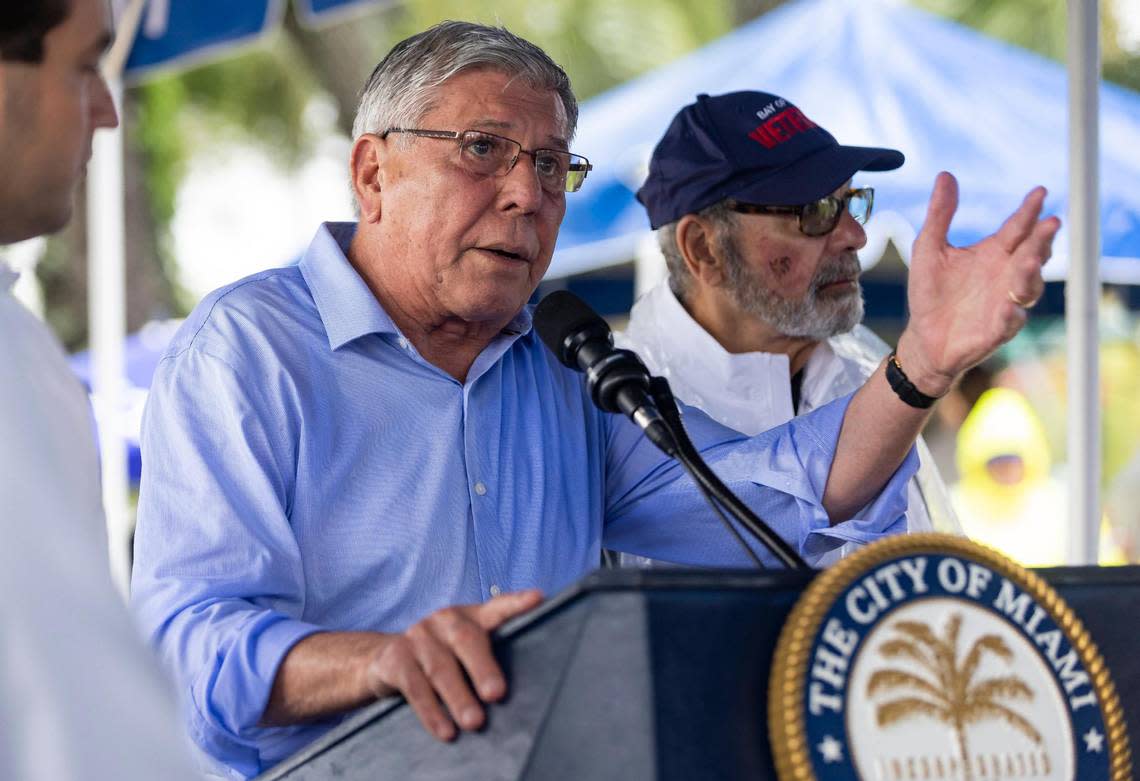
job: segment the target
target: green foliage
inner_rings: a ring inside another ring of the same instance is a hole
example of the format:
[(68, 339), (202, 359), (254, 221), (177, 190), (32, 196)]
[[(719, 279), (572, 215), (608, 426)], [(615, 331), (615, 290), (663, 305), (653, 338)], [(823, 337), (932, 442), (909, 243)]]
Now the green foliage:
[[(84, 268), (77, 268), (73, 243), (78, 237), (76, 228), (72, 225), (65, 234), (49, 237), (35, 271), (44, 297), (46, 319), (59, 340), (69, 352), (85, 348), (87, 340), (87, 316), (86, 277)], [(55, 302), (65, 302), (61, 306)]]
[[(1064, 61), (1067, 47), (1067, 23), (1068, 3), (1061, 0), (912, 0), (919, 6), (998, 38), (1059, 61)], [(1111, 0), (1100, 0), (1101, 53), (1104, 78), (1135, 90), (1140, 90), (1140, 56), (1122, 50), (1118, 41), (1119, 28)]]
[(258, 143), (270, 150), (285, 164), (293, 165), (304, 159), (312, 140), (305, 131), (304, 110), (314, 92), (315, 84), (302, 59), (284, 36), (271, 36), (269, 47), (250, 50), (239, 56), (185, 72), (179, 79), (185, 91), (188, 108), (197, 110), (200, 117), (212, 123), (220, 121), (224, 130)]
[(1103, 63), (1102, 72), (1106, 80), (1140, 91), (1140, 56), (1136, 55), (1124, 56), (1114, 59), (1106, 59)]
[(159, 160), (173, 160), (174, 145), (181, 149), (183, 158), (226, 138), (257, 143), (266, 147), (284, 164), (293, 165), (303, 160), (312, 140), (305, 131), (304, 110), (315, 89), (315, 81), (286, 37), (278, 34), (269, 37), (266, 44), (245, 50), (242, 54), (148, 82), (132, 91), (143, 108), (140, 114), (140, 135), (151, 137), (156, 132), (172, 133)]
[(145, 162), (144, 177), (154, 216), (159, 223), (165, 225), (173, 218), (178, 184), (185, 172), (188, 154), (179, 119), (187, 99), (184, 83), (180, 80), (171, 78), (156, 82), (137, 92), (130, 140), (142, 154)]
[[(315, 91), (314, 80), (286, 37), (276, 34), (263, 45), (227, 59), (176, 74), (159, 77), (131, 90), (128, 96), (128, 140), (142, 154), (143, 179), (150, 203), (159, 266), (170, 285), (177, 279), (170, 230), (175, 211), (178, 190), (192, 156), (226, 140), (254, 143), (263, 147), (286, 168), (304, 161), (313, 140), (305, 124), (305, 108)], [(176, 290), (175, 298), (184, 305), (193, 303), (185, 293)]]
[(462, 0), (413, 0), (389, 12), (390, 45), (445, 19), (462, 19), (488, 24), (501, 24), (542, 47), (567, 71), (581, 100), (675, 59), (733, 29), (733, 0), (707, 0), (699, 3), (676, 0), (501, 0), (476, 5)]

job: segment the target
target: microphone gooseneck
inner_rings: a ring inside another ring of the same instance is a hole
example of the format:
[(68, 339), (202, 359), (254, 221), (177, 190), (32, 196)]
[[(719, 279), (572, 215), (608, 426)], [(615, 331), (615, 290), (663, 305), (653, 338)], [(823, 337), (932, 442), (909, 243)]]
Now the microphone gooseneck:
[(557, 291), (545, 297), (534, 310), (534, 326), (544, 344), (567, 367), (586, 374), (587, 388), (595, 405), (606, 412), (620, 412), (631, 418), (660, 449), (683, 465), (733, 536), (757, 566), (763, 569), (763, 564), (724, 514), (725, 509), (782, 563), (791, 569), (807, 569), (808, 565), (795, 550), (758, 517), (716, 477), (689, 439), (666, 380), (652, 376), (634, 352), (614, 347), (612, 332), (606, 322), (585, 303), (568, 291)]

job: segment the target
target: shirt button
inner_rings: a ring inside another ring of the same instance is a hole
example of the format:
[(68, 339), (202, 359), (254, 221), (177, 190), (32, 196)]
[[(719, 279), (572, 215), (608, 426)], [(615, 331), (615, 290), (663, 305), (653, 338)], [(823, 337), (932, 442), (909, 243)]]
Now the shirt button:
[(496, 584), (492, 584), (489, 590), (491, 596), (496, 597), (502, 593), (502, 589)]
[(408, 349), (409, 345), (409, 341), (405, 337), (401, 336), (398, 340), (400, 347), (404, 349)]
[(482, 496), (487, 493), (487, 489), (484, 483), (480, 481), (475, 483), (474, 488), (475, 492), (479, 495)]

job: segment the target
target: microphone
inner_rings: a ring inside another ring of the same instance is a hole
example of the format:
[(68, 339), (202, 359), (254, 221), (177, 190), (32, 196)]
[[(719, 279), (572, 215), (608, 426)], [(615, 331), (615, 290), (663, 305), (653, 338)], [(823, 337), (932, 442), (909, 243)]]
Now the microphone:
[(722, 507), (730, 513), (762, 544), (790, 569), (808, 569), (808, 565), (795, 550), (747, 507), (707, 466), (685, 432), (676, 403), (664, 378), (653, 377), (634, 352), (614, 347), (611, 329), (586, 303), (568, 291), (556, 291), (546, 296), (537, 306), (534, 313), (534, 326), (544, 344), (567, 368), (586, 373), (588, 390), (595, 405), (607, 412), (626, 414), (643, 430), (648, 438), (669, 456), (678, 460), (694, 478), (699, 488), (746, 554), (762, 569), (764, 565), (724, 514)]
[(624, 414), (642, 429), (650, 440), (672, 458), (678, 455), (679, 443), (654, 402), (650, 392), (650, 373), (633, 351), (614, 348), (612, 332), (607, 323), (579, 298), (568, 291), (556, 291), (545, 297), (537, 306), (534, 313), (534, 326), (544, 344), (569, 368), (586, 373), (588, 390), (595, 405), (607, 412)]

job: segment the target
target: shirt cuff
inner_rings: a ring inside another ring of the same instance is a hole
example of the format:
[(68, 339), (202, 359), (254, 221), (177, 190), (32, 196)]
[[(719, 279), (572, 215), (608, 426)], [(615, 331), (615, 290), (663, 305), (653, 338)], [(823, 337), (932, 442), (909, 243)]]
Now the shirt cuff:
[(822, 503), (845, 416), (853, 393), (834, 400), (807, 415), (794, 418), (787, 424), (805, 482), (789, 481), (784, 486), (776, 485), (796, 498), (793, 515), (797, 516), (798, 524), (785, 538), (796, 543), (801, 555), (813, 567), (823, 557), (848, 543), (864, 545), (882, 538), (906, 531), (906, 514), (908, 503), (908, 483), (916, 471), (919, 463), (915, 448), (911, 448), (901, 464), (874, 499), (848, 520), (833, 525)]
[(908, 485), (918, 466), (918, 457), (915, 449), (911, 448), (901, 464), (876, 498), (849, 520), (832, 525), (825, 514), (821, 520), (813, 517), (811, 527), (801, 543), (801, 554), (810, 560), (827, 553), (847, 543), (853, 543), (860, 546), (907, 531)]
[(305, 637), (327, 629), (268, 611), (257, 616), (225, 647), (219, 649), (216, 663), (205, 670), (193, 684), (190, 697), (193, 709), (190, 720), (192, 736), (197, 745), (212, 756), (226, 758), (227, 764), (243, 772), (252, 769), (252, 776), (261, 770), (255, 739), (266, 731), (280, 728), (258, 726), (266, 708), (279, 666), (292, 647)]

